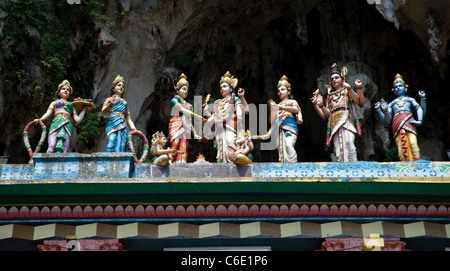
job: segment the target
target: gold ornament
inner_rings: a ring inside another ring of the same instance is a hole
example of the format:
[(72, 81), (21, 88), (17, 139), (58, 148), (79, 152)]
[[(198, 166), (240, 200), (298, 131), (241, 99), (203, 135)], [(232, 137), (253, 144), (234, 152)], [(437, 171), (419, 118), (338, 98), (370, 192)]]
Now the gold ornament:
[(236, 88), (238, 83), (238, 79), (233, 77), (228, 70), (221, 78), (220, 80), (220, 84), (224, 83), (224, 82), (228, 84), (232, 89)]
[(403, 79), (403, 77), (399, 74), (397, 72), (397, 76), (396, 74), (393, 84), (395, 87), (395, 84), (400, 82), (401, 83), (404, 85), (406, 85), (406, 84)]
[(190, 87), (189, 86), (189, 81), (188, 83), (187, 78), (185, 74), (183, 72), (179, 77), (177, 82), (175, 84), (175, 79), (173, 83), (175, 89), (178, 89), (184, 86)]
[(284, 74), (280, 80), (279, 80), (278, 84), (278, 88), (282, 86), (286, 86), (284, 87), (289, 88), (291, 87), (291, 85), (288, 80), (289, 80), (288, 77), (287, 78)]
[(344, 82), (345, 82), (347, 74), (348, 74), (348, 71), (346, 67), (344, 66), (341, 71), (341, 77), (343, 78)]
[(113, 82), (113, 86), (116, 86), (119, 82), (123, 82), (125, 84), (124, 76), (123, 78), (121, 75), (117, 75)]

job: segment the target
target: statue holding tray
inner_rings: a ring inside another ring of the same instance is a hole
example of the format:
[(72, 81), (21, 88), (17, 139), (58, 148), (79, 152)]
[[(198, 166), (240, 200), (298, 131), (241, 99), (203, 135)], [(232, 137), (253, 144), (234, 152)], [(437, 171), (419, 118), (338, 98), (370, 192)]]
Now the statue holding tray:
[[(73, 131), (73, 127), (71, 121), (72, 117), (76, 124), (78, 124), (82, 121), (87, 110), (95, 110), (93, 103), (87, 100), (81, 104), (76, 102), (77, 101), (71, 102), (68, 101), (73, 92), (73, 89), (68, 80), (64, 80), (60, 85), (59, 83), (56, 93), (56, 100), (49, 105), (47, 112), (38, 120), (44, 121), (54, 115), (49, 132), (47, 153), (65, 153), (69, 150)], [(81, 112), (78, 116), (77, 110), (81, 110)]]

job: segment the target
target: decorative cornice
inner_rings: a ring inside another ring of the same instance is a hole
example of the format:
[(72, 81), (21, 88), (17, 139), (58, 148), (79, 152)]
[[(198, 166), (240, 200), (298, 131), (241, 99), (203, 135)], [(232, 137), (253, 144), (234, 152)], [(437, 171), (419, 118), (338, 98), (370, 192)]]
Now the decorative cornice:
[(169, 204), (167, 205), (98, 205), (72, 206), (68, 205), (62, 206), (0, 206), (0, 220), (27, 219), (68, 219), (87, 218), (91, 219), (114, 218), (212, 218), (267, 217), (389, 217), (418, 217), (422, 218), (431, 217), (450, 218), (450, 205), (435, 205), (373, 204), (271, 204), (219, 204), (175, 205)]

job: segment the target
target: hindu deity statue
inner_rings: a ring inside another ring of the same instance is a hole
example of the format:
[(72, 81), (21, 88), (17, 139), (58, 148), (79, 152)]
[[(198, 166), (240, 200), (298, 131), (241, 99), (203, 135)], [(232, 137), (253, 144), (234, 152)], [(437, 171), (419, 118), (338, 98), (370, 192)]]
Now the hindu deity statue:
[(178, 150), (178, 153), (173, 156), (173, 163), (187, 163), (187, 157), (189, 140), (193, 135), (194, 139), (201, 140), (201, 136), (197, 134), (193, 126), (193, 117), (202, 120), (202, 122), (207, 121), (203, 117), (198, 115), (193, 112), (193, 106), (186, 101), (189, 89), (189, 83), (185, 75), (181, 74), (178, 80), (174, 86), (177, 92), (176, 96), (171, 100), (172, 112), (172, 117), (169, 124), (169, 135), (172, 149)]
[[(386, 125), (391, 125), (393, 133), (398, 150), (398, 156), (401, 161), (412, 161), (420, 159), (420, 150), (417, 141), (417, 131), (416, 126), (422, 124), (424, 116), (426, 112), (426, 96), (425, 91), (419, 91), (418, 93), (421, 100), (420, 106), (415, 99), (414, 99), (406, 95), (409, 86), (404, 82), (403, 78), (399, 73), (395, 77), (392, 90), (397, 97), (391, 103), (387, 104), (383, 99), (375, 104), (375, 108)], [(417, 120), (414, 118), (412, 109), (416, 110)]]
[(71, 121), (71, 116), (77, 125), (81, 123), (86, 113), (86, 108), (83, 108), (80, 114), (78, 115), (72, 103), (68, 101), (73, 92), (73, 89), (68, 80), (64, 80), (61, 84), (58, 85), (54, 101), (50, 104), (45, 114), (39, 120), (44, 121), (54, 114), (54, 117), (51, 124), (49, 132), (47, 153), (67, 153), (70, 147), (73, 128)]
[(358, 91), (356, 93), (349, 84), (345, 80), (347, 73), (346, 66), (342, 70), (334, 63), (331, 68), (330, 85), (325, 85), (327, 92), (327, 101), (325, 106), (323, 102), (323, 98), (317, 89), (311, 100), (317, 113), (323, 120), (327, 120), (327, 132), (326, 143), (329, 148), (333, 142), (334, 152), (338, 162), (342, 162), (357, 161), (357, 154), (355, 144), (356, 135), (362, 136), (360, 124), (356, 112), (356, 105), (364, 105), (364, 95), (362, 89), (362, 81), (358, 79), (354, 81)]
[(243, 131), (242, 118), (245, 111), (245, 107), (246, 103), (242, 103), (245, 99), (245, 90), (241, 89), (238, 90), (238, 96), (236, 96), (235, 89), (239, 80), (233, 77), (230, 72), (226, 72), (220, 79), (220, 92), (223, 98), (215, 101), (213, 105), (213, 113), (209, 112), (207, 101), (203, 105), (203, 113), (207, 118), (206, 125), (210, 125), (213, 130), (214, 128), (215, 146), (217, 150), (216, 160), (220, 163), (233, 163), (232, 158), (234, 152), (232, 148), (236, 148), (236, 137), (239, 131)]
[(119, 75), (113, 81), (111, 92), (112, 96), (106, 99), (102, 107), (102, 114), (108, 116), (106, 127), (107, 143), (106, 152), (124, 152), (126, 147), (128, 130), (126, 125), (128, 124), (132, 130), (136, 130), (135, 126), (133, 122), (128, 108), (128, 104), (126, 100), (122, 98), (125, 91), (125, 81), (123, 77)]
[(272, 99), (268, 102), (270, 109), (270, 119), (271, 127), (265, 135), (254, 136), (253, 139), (258, 139), (267, 140), (272, 136), (276, 142), (279, 156), (279, 162), (292, 163), (297, 162), (297, 154), (295, 148), (295, 144), (297, 140), (298, 130), (298, 125), (303, 124), (302, 112), (298, 103), (291, 94), (291, 85), (288, 78), (284, 75), (279, 81), (277, 87), (280, 101), (277, 105)]
[(237, 136), (236, 145), (236, 147), (229, 146), (233, 151), (233, 152), (229, 158), (234, 163), (243, 165), (244, 164), (251, 164), (253, 159), (253, 157), (251, 153), (250, 153), (254, 148), (250, 131), (248, 130), (244, 132), (242, 129)]
[(156, 132), (156, 133), (152, 135), (151, 147), (150, 150), (152, 157), (151, 156), (151, 161), (154, 165), (163, 166), (171, 165), (173, 161), (173, 155), (176, 155), (181, 152), (176, 149), (169, 149), (171, 148), (164, 149), (165, 146), (167, 142), (167, 139), (163, 132)]

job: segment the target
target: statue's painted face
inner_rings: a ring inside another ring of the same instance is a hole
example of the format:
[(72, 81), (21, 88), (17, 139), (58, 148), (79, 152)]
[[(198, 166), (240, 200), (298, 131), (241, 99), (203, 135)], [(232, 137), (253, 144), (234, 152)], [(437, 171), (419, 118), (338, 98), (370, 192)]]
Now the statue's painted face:
[(114, 88), (114, 94), (121, 96), (122, 96), (124, 92), (125, 84), (123, 82), (119, 82), (119, 84), (118, 82)]
[(178, 94), (184, 99), (187, 97), (188, 93), (188, 88), (187, 86), (183, 86), (178, 90)]
[(394, 85), (394, 93), (398, 96), (400, 96), (406, 94), (407, 88), (403, 83), (399, 82)]
[(67, 100), (70, 96), (70, 90), (69, 86), (65, 85), (61, 87), (59, 92), (58, 94), (60, 98), (65, 99)]
[(278, 89), (278, 95), (281, 100), (282, 100), (289, 97), (290, 91), (284, 86), (280, 86)]
[(334, 88), (336, 89), (342, 86), (343, 82), (343, 81), (340, 75), (336, 74), (332, 74), (330, 78), (331, 79), (331, 83), (333, 87)]
[(165, 136), (161, 136), (160, 138), (159, 136), (159, 144), (163, 147), (165, 146), (167, 142), (167, 138)]
[(220, 88), (220, 91), (222, 96), (225, 97), (229, 95), (231, 95), (232, 90), (229, 84), (228, 86), (228, 83), (225, 83), (225, 82), (220, 85), (221, 90)]

